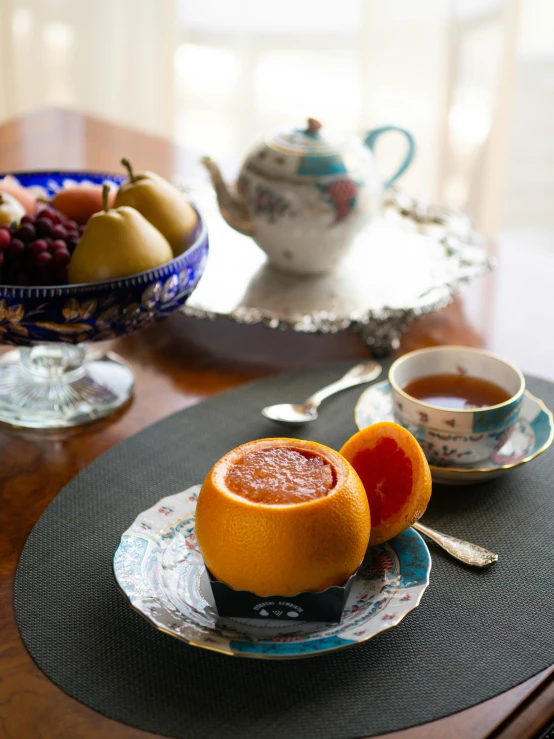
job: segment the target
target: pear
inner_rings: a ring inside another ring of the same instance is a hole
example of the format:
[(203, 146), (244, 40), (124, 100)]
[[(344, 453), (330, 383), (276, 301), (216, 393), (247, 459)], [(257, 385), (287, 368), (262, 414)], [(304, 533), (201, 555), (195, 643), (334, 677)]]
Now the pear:
[(127, 277), (159, 266), (174, 258), (171, 248), (165, 237), (135, 209), (127, 206), (109, 210), (108, 200), (110, 187), (106, 184), (103, 189), (104, 201), (104, 211), (91, 216), (71, 258), (68, 271), (68, 280), (70, 284), (95, 282)]
[(165, 179), (151, 172), (135, 174), (128, 159), (122, 159), (121, 163), (128, 169), (129, 177), (119, 188), (115, 201), (115, 207), (124, 206), (130, 206), (136, 209), (153, 225), (163, 234), (170, 244), (175, 256), (180, 254), (191, 244), (191, 236), (198, 222), (198, 217), (195, 211), (178, 189)]

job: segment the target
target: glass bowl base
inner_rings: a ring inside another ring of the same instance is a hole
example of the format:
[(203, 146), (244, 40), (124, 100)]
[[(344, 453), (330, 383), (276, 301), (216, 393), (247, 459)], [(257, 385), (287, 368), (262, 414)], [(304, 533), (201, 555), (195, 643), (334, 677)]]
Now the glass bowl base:
[(134, 380), (132, 372), (125, 362), (115, 354), (95, 352), (87, 355), (82, 345), (74, 346), (55, 344), (47, 344), (9, 352), (0, 357), (0, 422), (20, 427), (38, 429), (51, 429), (71, 427), (95, 421), (114, 412), (129, 400), (133, 392)]

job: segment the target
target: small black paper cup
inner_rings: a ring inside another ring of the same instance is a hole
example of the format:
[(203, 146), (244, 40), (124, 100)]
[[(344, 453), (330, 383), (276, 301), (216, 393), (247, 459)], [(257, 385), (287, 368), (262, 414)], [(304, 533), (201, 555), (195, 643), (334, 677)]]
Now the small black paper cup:
[(294, 621), (306, 621), (339, 623), (359, 566), (343, 586), (331, 586), (322, 592), (301, 592), (293, 596), (260, 596), (248, 591), (237, 591), (225, 583), (216, 579), (207, 568), (209, 580), (218, 614), (223, 617), (267, 620)]

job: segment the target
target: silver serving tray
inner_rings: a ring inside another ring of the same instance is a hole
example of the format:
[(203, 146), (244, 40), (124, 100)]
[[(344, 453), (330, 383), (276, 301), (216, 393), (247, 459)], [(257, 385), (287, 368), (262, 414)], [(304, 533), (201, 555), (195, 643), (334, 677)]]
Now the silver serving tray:
[(206, 185), (199, 187), (185, 187), (188, 196), (202, 211), (207, 220), (210, 240), (210, 255), (204, 276), (182, 311), (188, 316), (212, 320), (224, 318), (243, 324), (264, 324), (272, 328), (288, 329), (306, 333), (333, 333), (349, 331), (359, 336), (375, 353), (386, 354), (398, 346), (398, 337), (405, 327), (416, 318), (447, 306), (461, 283), (482, 275), (494, 266), (494, 260), (485, 253), (485, 238), (473, 229), (468, 218), (461, 213), (437, 206), (426, 205), (394, 189), (386, 192), (383, 217), (375, 221), (357, 237), (355, 245), (347, 258), (332, 274), (312, 277), (285, 274), (268, 265), (266, 256), (251, 239), (232, 230), (221, 217), (212, 189)]

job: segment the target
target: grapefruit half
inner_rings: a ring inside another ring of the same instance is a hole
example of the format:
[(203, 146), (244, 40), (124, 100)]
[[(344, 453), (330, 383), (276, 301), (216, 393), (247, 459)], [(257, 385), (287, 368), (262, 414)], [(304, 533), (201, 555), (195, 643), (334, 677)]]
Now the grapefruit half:
[(341, 454), (316, 442), (284, 438), (255, 440), (232, 450), (216, 463), (205, 479), (198, 500), (196, 512), (196, 533), (198, 545), (206, 565), (215, 577), (237, 590), (246, 590), (262, 596), (276, 595), (291, 596), (303, 591), (319, 592), (331, 586), (344, 584), (360, 564), (366, 551), (370, 533), (370, 514), (366, 493), (358, 475)]
[(370, 545), (379, 544), (392, 538), (416, 522), (424, 514), (430, 498), (432, 486), (430, 468), (420, 445), (409, 431), (394, 422), (380, 422), (362, 429), (350, 438), (341, 449), (341, 453), (350, 463), (359, 475), (366, 492), (371, 513), (371, 528)]

